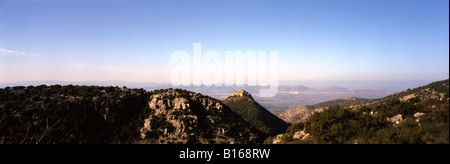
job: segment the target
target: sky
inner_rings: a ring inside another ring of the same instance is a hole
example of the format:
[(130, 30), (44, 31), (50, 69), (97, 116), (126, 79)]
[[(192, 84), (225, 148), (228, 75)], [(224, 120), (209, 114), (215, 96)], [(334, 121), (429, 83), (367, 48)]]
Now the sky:
[(280, 84), (291, 85), (309, 85), (340, 86), (352, 88), (401, 90), (449, 78), (449, 0), (443, 0), (146, 0), (0, 0), (0, 83), (47, 80), (74, 81), (100, 81), (117, 80), (133, 82), (153, 82), (162, 83), (170, 81), (170, 72), (177, 65), (169, 62), (173, 52), (181, 50), (193, 55), (193, 43), (201, 43), (202, 51), (214, 50), (224, 55), (226, 51), (278, 51), (279, 72), (278, 77)]

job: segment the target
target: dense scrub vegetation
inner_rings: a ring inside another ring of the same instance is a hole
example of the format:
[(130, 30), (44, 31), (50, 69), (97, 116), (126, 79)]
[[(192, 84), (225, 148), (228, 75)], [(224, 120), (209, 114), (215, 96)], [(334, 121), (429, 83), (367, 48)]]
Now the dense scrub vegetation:
[(75, 86), (71, 85), (65, 86), (55, 85), (51, 86), (41, 85), (40, 86), (16, 87), (7, 87), (0, 90), (0, 143), (130, 143), (139, 137), (137, 133), (140, 127), (145, 112), (150, 112), (144, 108), (148, 108), (146, 104), (149, 94), (142, 89), (130, 89), (115, 87), (81, 86)]
[(223, 101), (228, 107), (239, 115), (247, 122), (254, 127), (267, 135), (274, 135), (279, 134), (284, 132), (288, 126), (284, 121), (274, 115), (262, 106), (249, 98), (245, 97), (231, 97)]
[[(305, 124), (305, 130), (313, 136), (309, 141), (311, 143), (336, 143), (340, 144), (345, 143), (396, 144), (414, 144), (437, 143), (449, 143), (449, 101), (447, 97), (445, 100), (437, 100), (421, 101), (416, 99), (403, 102), (393, 98), (385, 102), (376, 105), (360, 107), (354, 110), (337, 106), (327, 108), (322, 112), (314, 113), (311, 117)], [(387, 119), (399, 114), (402, 115), (402, 120), (398, 125), (388, 121)], [(425, 113), (420, 117), (415, 117), (414, 113)]]
[(366, 104), (371, 102), (375, 100), (370, 99), (356, 98), (343, 98), (345, 99), (341, 99), (329, 101), (324, 102), (313, 105), (311, 105), (305, 106), (310, 109), (315, 109), (327, 107), (332, 106), (351, 106), (355, 105)]

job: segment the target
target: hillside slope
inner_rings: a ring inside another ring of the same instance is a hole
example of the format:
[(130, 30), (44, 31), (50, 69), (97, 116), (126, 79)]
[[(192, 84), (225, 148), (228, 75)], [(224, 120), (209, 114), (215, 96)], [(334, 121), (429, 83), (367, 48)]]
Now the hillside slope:
[(293, 123), (304, 122), (309, 118), (314, 111), (322, 110), (323, 109), (330, 106), (338, 106), (355, 107), (367, 104), (374, 101), (375, 100), (359, 98), (352, 97), (350, 98), (346, 98), (329, 101), (327, 101), (313, 105), (304, 106), (300, 107), (292, 108), (282, 112), (278, 113), (278, 117), (289, 123)]
[(384, 102), (391, 99), (397, 99), (404, 102), (405, 101), (416, 99), (417, 102), (419, 100), (424, 101), (428, 101), (443, 100), (447, 92), (448, 95), (449, 87), (449, 80), (444, 80), (431, 83), (427, 85), (412, 89), (410, 89), (387, 96), (383, 98), (377, 99), (371, 99), (355, 98), (355, 97), (340, 99), (329, 101), (324, 102), (313, 105), (304, 106), (300, 107), (292, 108), (283, 112), (278, 113), (277, 116), (289, 123), (305, 122), (309, 118), (313, 112), (322, 110), (330, 106), (338, 106), (350, 108), (354, 108), (371, 105)]
[(264, 133), (268, 135), (275, 135), (284, 132), (288, 126), (288, 124), (274, 115), (262, 106), (256, 102), (253, 98), (248, 92), (243, 90), (239, 90), (221, 101), (242, 117), (246, 121), (250, 123), (251, 125)]
[[(449, 81), (445, 80), (432, 83), (428, 85), (400, 92), (380, 99), (365, 101), (361, 103), (352, 103), (341, 100), (333, 102), (327, 102), (321, 105), (317, 105), (318, 108), (309, 113), (309, 118), (302, 124), (293, 124), (302, 128), (290, 128), (285, 134), (279, 135), (275, 138), (268, 138), (264, 143), (323, 143), (346, 144), (364, 143), (369, 144), (449, 144)], [(362, 100), (350, 98), (349, 101), (357, 102)], [(331, 105), (327, 107), (323, 107), (324, 104)], [(292, 129), (298, 129), (293, 132)], [(298, 125), (304, 125), (304, 127)]]
[(51, 86), (41, 85), (42, 86), (14, 87), (7, 87), (0, 90), (0, 143), (22, 144), (61, 143), (258, 143), (260, 132), (254, 129), (238, 115), (218, 100), (192, 92), (178, 89), (157, 90), (150, 92), (140, 89), (132, 89), (113, 87), (83, 86), (65, 86), (55, 85)]

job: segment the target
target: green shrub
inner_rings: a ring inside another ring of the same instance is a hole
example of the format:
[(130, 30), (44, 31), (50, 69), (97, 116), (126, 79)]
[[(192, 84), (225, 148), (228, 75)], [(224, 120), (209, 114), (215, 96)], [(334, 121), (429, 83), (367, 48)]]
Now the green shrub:
[(300, 131), (304, 129), (304, 124), (302, 123), (295, 123), (293, 124), (287, 128), (286, 133), (288, 135), (293, 136), (295, 132), (296, 132)]
[(305, 124), (305, 128), (308, 133), (320, 140), (326, 143), (343, 143), (355, 134), (355, 130), (352, 126), (352, 122), (357, 119), (355, 113), (348, 109), (342, 108), (338, 106), (334, 107), (327, 108), (322, 112), (314, 113), (310, 118)]

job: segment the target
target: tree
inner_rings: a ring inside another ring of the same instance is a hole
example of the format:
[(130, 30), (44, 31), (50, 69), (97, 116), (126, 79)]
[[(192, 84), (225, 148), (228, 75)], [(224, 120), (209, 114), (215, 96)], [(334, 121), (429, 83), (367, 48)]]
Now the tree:
[(304, 129), (304, 124), (302, 123), (295, 123), (293, 124), (287, 128), (286, 133), (291, 136), (293, 136), (295, 132), (296, 132), (300, 131)]

